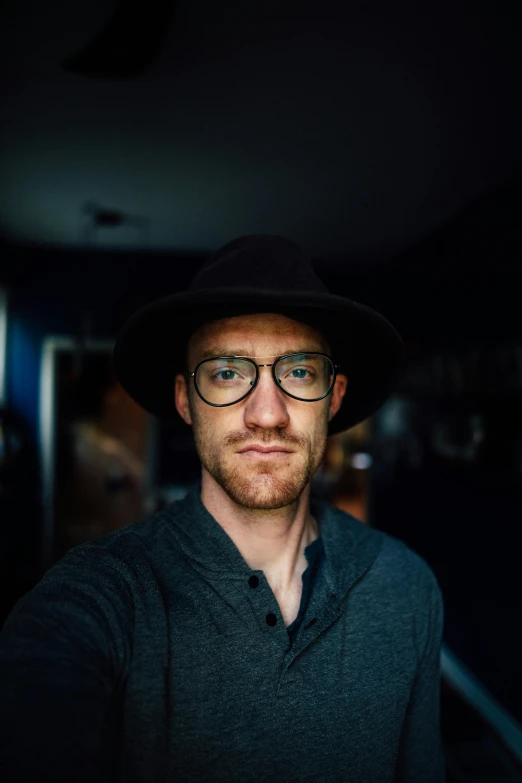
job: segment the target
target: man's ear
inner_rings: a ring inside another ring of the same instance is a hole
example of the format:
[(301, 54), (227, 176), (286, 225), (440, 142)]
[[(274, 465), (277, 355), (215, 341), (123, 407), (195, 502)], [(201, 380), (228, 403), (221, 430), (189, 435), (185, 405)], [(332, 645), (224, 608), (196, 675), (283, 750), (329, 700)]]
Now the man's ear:
[(185, 376), (182, 374), (177, 374), (175, 378), (175, 400), (176, 408), (181, 417), (188, 425), (192, 425), (192, 419), (190, 414), (190, 410), (188, 396), (188, 390)]
[(329, 422), (334, 417), (340, 408), (347, 389), (348, 379), (346, 375), (341, 374), (337, 375), (331, 397), (331, 402), (329, 416)]

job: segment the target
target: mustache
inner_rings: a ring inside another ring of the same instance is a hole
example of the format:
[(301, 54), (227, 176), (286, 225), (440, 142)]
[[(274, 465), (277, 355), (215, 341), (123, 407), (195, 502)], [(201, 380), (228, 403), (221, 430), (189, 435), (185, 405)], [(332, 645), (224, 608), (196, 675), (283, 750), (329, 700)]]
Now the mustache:
[(239, 433), (229, 433), (225, 438), (225, 445), (235, 447), (247, 445), (251, 442), (267, 446), (276, 445), (298, 446), (305, 447), (307, 443), (307, 439), (303, 436), (297, 434), (281, 433), (265, 433), (261, 434)]

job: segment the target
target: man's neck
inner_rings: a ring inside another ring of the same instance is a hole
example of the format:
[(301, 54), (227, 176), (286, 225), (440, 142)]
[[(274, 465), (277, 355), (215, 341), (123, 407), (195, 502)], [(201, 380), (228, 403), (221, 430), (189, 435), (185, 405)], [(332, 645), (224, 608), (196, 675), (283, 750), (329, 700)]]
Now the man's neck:
[(301, 586), (301, 575), (308, 565), (304, 551), (307, 546), (319, 537), (319, 527), (310, 510), (310, 484), (296, 502), (289, 506), (277, 510), (250, 509), (238, 506), (207, 472), (203, 471), (201, 498), (203, 504), (230, 537), (238, 549), (246, 563), (254, 570), (262, 570), (275, 594), (283, 595)]

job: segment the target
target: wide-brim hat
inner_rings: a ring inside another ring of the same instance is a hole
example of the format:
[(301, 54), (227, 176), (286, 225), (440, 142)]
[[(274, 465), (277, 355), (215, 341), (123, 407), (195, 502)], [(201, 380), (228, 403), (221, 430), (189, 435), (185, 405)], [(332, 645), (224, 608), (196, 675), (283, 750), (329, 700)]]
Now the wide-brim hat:
[(252, 313), (278, 313), (319, 329), (330, 343), (332, 358), (340, 367), (338, 371), (348, 377), (347, 390), (341, 407), (329, 424), (329, 436), (344, 431), (373, 415), (396, 387), (405, 362), (404, 344), (397, 331), (384, 316), (368, 306), (330, 292), (316, 274), (310, 261), (296, 244), (285, 238), (273, 235), (252, 235), (238, 238), (226, 244), (210, 257), (196, 275), (188, 290), (157, 299), (139, 309), (124, 324), (114, 345), (113, 362), (115, 377), (131, 398), (147, 411), (160, 419), (178, 419), (181, 426), (186, 427), (175, 407), (175, 375), (192, 368), (186, 368), (186, 348), (189, 337), (203, 322)]

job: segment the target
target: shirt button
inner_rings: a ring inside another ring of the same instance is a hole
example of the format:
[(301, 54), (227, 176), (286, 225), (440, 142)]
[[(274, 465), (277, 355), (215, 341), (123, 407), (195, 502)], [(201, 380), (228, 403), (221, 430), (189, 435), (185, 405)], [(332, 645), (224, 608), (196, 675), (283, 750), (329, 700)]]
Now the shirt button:
[(269, 613), (266, 617), (266, 624), (270, 626), (275, 626), (277, 622), (277, 618), (275, 614), (273, 613)]
[(249, 579), (248, 582), (250, 586), (250, 587), (254, 588), (258, 587), (259, 583), (259, 579), (256, 575), (252, 575)]

